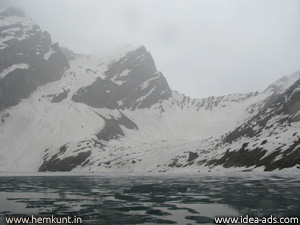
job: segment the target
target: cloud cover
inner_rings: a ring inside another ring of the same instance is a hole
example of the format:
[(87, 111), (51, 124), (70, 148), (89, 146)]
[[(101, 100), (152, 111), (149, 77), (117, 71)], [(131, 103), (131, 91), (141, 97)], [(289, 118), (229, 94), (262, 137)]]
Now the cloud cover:
[(143, 44), (152, 53), (158, 69), (163, 72), (169, 83), (171, 88), (192, 97), (200, 98), (235, 93), (244, 93), (252, 91), (262, 91), (272, 82), (281, 77), (300, 70), (300, 1), (296, 0), (156, 0), (30, 0), (24, 1), (10, 0), (10, 4), (24, 8), (27, 15), (39, 24), (41, 28), (49, 31), (54, 41), (75, 51), (91, 54), (97, 53), (108, 54), (114, 47), (129, 44), (138, 45)]

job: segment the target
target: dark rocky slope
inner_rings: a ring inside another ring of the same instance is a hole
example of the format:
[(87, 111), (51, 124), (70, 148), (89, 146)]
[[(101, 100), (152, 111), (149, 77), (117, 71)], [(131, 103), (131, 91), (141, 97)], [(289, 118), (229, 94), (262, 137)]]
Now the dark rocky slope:
[(69, 67), (69, 64), (65, 57), (62, 53), (57, 43), (52, 43), (51, 38), (49, 33), (41, 30), (39, 26), (26, 17), (19, 9), (13, 8), (8, 8), (0, 13), (0, 97), (0, 110), (17, 104), (20, 100), (28, 97), (38, 86), (60, 79), (65, 70)]
[(153, 58), (143, 45), (137, 49), (128, 53), (117, 61), (110, 64), (108, 69), (105, 73), (107, 79), (102, 79), (99, 77), (95, 82), (88, 86), (80, 89), (73, 95), (72, 100), (76, 102), (81, 102), (93, 107), (114, 109), (121, 108), (128, 108), (132, 109), (139, 108), (148, 108), (152, 105), (159, 102), (159, 101), (169, 99), (172, 93), (164, 76), (157, 70)]
[[(208, 162), (207, 165), (222, 165), (226, 168), (233, 167), (259, 167), (264, 166), (266, 171), (270, 171), (276, 169), (283, 169), (300, 165), (300, 132), (290, 132), (292, 126), (296, 123), (300, 121), (300, 80), (298, 80), (289, 88), (281, 94), (271, 96), (265, 104), (261, 111), (243, 124), (227, 134), (224, 139), (221, 147), (228, 148), (222, 157), (218, 159), (214, 159)], [(281, 140), (282, 143), (280, 143), (269, 152), (265, 146), (272, 140)], [(239, 149), (231, 149), (230, 147), (238, 142), (242, 138), (248, 140), (243, 143)]]

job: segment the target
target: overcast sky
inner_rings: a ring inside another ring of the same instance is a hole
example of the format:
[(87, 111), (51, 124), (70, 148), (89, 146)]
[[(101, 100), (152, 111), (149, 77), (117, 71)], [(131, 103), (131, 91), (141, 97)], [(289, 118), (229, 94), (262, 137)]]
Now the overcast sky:
[(300, 70), (300, 0), (294, 0), (133, 0), (11, 0), (11, 4), (24, 8), (26, 15), (39, 24), (43, 30), (49, 31), (54, 41), (75, 51), (91, 54), (100, 52), (105, 53), (115, 46), (130, 44), (135, 45), (143, 44), (151, 53), (156, 63), (157, 67), (167, 79), (171, 88), (189, 96), (201, 98), (211, 96), (216, 96), (233, 93), (245, 93), (253, 91), (263, 91), (269, 84), (285, 75), (293, 73)]

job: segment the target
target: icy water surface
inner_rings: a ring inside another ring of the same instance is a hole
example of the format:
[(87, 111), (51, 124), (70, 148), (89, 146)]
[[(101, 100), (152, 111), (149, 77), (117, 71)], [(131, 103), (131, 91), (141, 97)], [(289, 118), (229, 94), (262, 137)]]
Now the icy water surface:
[(213, 224), (214, 216), (238, 216), (242, 215), (265, 216), (269, 215), (278, 216), (300, 216), (300, 179), (297, 174), (283, 175), (239, 173), (232, 175), (218, 175), (210, 174), (188, 175), (152, 175), (146, 174), (130, 175), (110, 174), (98, 175), (82, 175), (72, 176), (68, 175), (52, 176), (0, 176), (0, 209), (1, 225), (7, 216), (25, 216), (38, 215), (49, 216), (53, 215), (68, 216), (75, 216), (83, 218), (83, 224)]

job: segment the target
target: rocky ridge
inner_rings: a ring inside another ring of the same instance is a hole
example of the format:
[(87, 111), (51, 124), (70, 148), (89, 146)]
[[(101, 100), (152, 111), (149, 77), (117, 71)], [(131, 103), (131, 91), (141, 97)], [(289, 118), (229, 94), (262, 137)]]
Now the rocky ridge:
[(7, 8), (1, 10), (0, 15), (0, 99), (0, 109), (4, 109), (10, 106), (13, 106), (19, 103), (21, 99), (28, 98), (33, 91), (35, 91), (38, 86), (60, 79), (64, 72), (70, 65), (62, 53), (57, 43), (53, 43), (49, 33), (40, 29), (40, 27), (31, 20), (26, 17), (22, 11), (16, 8)]
[(299, 132), (299, 72), (276, 81), (261, 93), (236, 94), (202, 99), (193, 99), (171, 90), (163, 74), (158, 70), (150, 53), (144, 46), (131, 47), (113, 54), (111, 57), (85, 56), (63, 50), (56, 44), (52, 44), (49, 33), (41, 31), (39, 27), (16, 9), (7, 9), (0, 12), (0, 55), (1, 59), (0, 70), (0, 150), (0, 171), (92, 171), (96, 172), (111, 171), (134, 171), (161, 172), (178, 170), (183, 171), (220, 171), (225, 169), (245, 171), (260, 170), (270, 170), (299, 167)]

